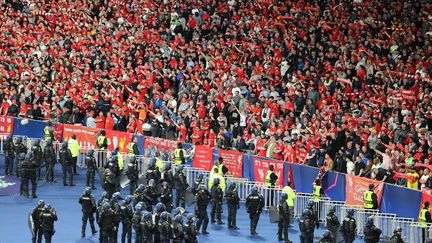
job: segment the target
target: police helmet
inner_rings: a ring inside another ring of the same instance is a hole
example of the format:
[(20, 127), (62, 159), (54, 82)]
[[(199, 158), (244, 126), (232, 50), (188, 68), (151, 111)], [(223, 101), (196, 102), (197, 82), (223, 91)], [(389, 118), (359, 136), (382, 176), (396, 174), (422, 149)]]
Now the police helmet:
[(307, 208), (303, 210), (305, 211), (302, 212), (302, 216), (309, 216), (311, 213), (311, 211)]
[(136, 190), (140, 192), (142, 192), (145, 188), (144, 184), (139, 184)]
[(173, 212), (174, 215), (181, 214), (183, 214), (185, 211), (186, 210), (182, 207), (178, 207), (174, 209)]
[(314, 204), (315, 204), (313, 200), (309, 200), (307, 207), (307, 208), (312, 209), (313, 209)]
[(88, 148), (87, 154), (88, 156), (92, 156), (94, 153), (94, 149), (90, 148), (89, 150)]
[(131, 195), (127, 195), (124, 200), (125, 203), (127, 204), (131, 203), (132, 199), (132, 196)]
[(151, 179), (148, 181), (148, 185), (152, 187), (156, 186), (155, 185), (155, 180), (153, 179)]
[(283, 201), (284, 200), (288, 199), (288, 195), (285, 193), (281, 193), (280, 197)]
[(144, 211), (143, 215), (143, 219), (147, 221), (150, 221), (152, 218), (152, 214), (150, 212), (146, 211)]
[(187, 220), (190, 221), (194, 221), (195, 219), (195, 215), (192, 213), (188, 213), (187, 216)]
[(182, 223), (183, 219), (184, 218), (180, 215), (176, 215), (174, 219), (176, 222), (181, 223)]
[(8, 134), (10, 135), (7, 135), (6, 140), (8, 141), (12, 140), (12, 135)]
[(52, 208), (50, 204), (49, 203), (45, 203), (44, 208), (46, 210), (51, 210)]
[(45, 201), (43, 200), (39, 200), (37, 204), (38, 207), (42, 207), (45, 206)]
[(162, 183), (162, 187), (164, 188), (168, 188), (169, 187), (169, 183), (165, 181)]
[(176, 169), (176, 171), (182, 171), (184, 169), (183, 165), (179, 165)]
[(402, 228), (401, 227), (397, 227), (394, 231), (394, 233), (398, 232), (402, 232)]
[(39, 145), (40, 144), (40, 140), (38, 139), (37, 138), (34, 142), (34, 145)]
[(219, 178), (214, 178), (213, 183), (214, 185), (218, 185), (220, 182)]
[(138, 211), (142, 211), (144, 207), (143, 202), (138, 202), (135, 206), (135, 210)]
[(63, 148), (67, 148), (68, 144), (66, 141), (62, 143), (61, 147)]
[(52, 140), (50, 139), (49, 138), (46, 142), (46, 146), (51, 146), (52, 144)]
[(149, 163), (148, 167), (152, 167), (155, 166), (156, 162), (156, 158), (151, 158), (149, 162)]
[(130, 156), (130, 163), (132, 163), (136, 162), (136, 156)]
[(169, 212), (165, 211), (161, 213), (160, 217), (161, 219), (166, 221), (167, 220), (171, 217), (171, 214)]
[(101, 195), (102, 198), (107, 198), (108, 196), (108, 195), (107, 191), (103, 191)]
[(116, 201), (119, 200), (121, 200), (122, 199), (121, 194), (120, 192), (116, 192), (112, 195), (112, 199)]
[(115, 148), (113, 151), (112, 149), (111, 156), (114, 156), (118, 154), (118, 152)]
[(205, 190), (206, 189), (205, 185), (201, 184), (198, 186), (199, 191), (200, 190)]
[(254, 187), (251, 189), (251, 193), (255, 193), (254, 194), (258, 193), (259, 189), (258, 191), (258, 187)]
[(18, 144), (22, 143), (22, 138), (21, 137), (17, 137), (16, 142)]
[(108, 202), (104, 202), (103, 207), (105, 209), (109, 209), (110, 208), (110, 204)]
[(229, 186), (229, 190), (230, 189), (232, 190), (236, 188), (236, 183), (234, 182), (230, 182)]
[(354, 214), (354, 209), (350, 209), (347, 211), (347, 215), (352, 217)]
[(112, 155), (110, 159), (110, 161), (117, 161), (118, 160), (118, 156), (116, 155)]
[(373, 217), (368, 217), (366, 223), (366, 225), (373, 225), (374, 221), (373, 222)]
[(331, 232), (329, 230), (325, 230), (322, 235), (322, 238), (326, 238), (331, 236)]
[(169, 170), (170, 170), (172, 165), (170, 164), (172, 163), (165, 163), (164, 168), (164, 170), (168, 171)]
[(163, 203), (159, 202), (158, 204), (157, 202), (155, 209), (157, 210), (155, 211), (162, 212), (160, 211), (165, 211), (165, 205)]
[(203, 175), (202, 172), (199, 172), (197, 175), (197, 179), (202, 180), (203, 179)]
[(84, 190), (83, 194), (89, 195), (90, 193), (91, 195), (91, 188), (90, 187), (86, 187)]
[(329, 212), (330, 213), (335, 213), (336, 209), (335, 206), (331, 206), (333, 207), (330, 207)]

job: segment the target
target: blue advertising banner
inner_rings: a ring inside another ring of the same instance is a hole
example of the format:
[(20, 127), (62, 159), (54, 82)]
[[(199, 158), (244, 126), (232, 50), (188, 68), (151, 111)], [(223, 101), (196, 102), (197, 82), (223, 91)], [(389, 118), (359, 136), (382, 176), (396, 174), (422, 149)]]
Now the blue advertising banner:
[(313, 184), (318, 174), (319, 170), (316, 168), (294, 164), (291, 164), (292, 171), (292, 175), (296, 192), (301, 193), (312, 193), (313, 189)]
[(245, 154), (242, 156), (243, 168), (243, 178), (250, 179), (248, 180), (254, 181), (254, 173), (253, 160), (253, 156), (249, 154)]
[(417, 219), (418, 218), (421, 199), (422, 195), (420, 191), (418, 191), (402, 187), (385, 184), (384, 187), (384, 192), (381, 200), (380, 209), (380, 213), (390, 213), (395, 214), (399, 217), (405, 217)]
[(322, 181), (322, 186), (324, 190), (325, 195), (331, 199), (333, 201), (345, 201), (346, 199), (346, 179), (344, 174), (336, 173), (332, 172), (328, 172), (324, 177)]
[(19, 118), (15, 118), (14, 120), (14, 124), (13, 135), (24, 136), (26, 136), (30, 138), (40, 138), (40, 139), (44, 138), (44, 129), (47, 123), (42, 121), (28, 120), (28, 123), (23, 125), (22, 123), (23, 119)]

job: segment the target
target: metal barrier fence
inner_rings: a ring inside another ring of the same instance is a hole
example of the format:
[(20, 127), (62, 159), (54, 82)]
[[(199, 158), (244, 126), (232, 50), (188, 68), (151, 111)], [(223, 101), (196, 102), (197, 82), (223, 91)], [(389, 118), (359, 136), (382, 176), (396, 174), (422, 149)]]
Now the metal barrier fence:
[(418, 242), (426, 242), (426, 239), (430, 239), (432, 236), (432, 224), (426, 224), (428, 225), (424, 228), (419, 226), (418, 223), (414, 222), (416, 223), (411, 223), (409, 226), (409, 242), (417, 243)]

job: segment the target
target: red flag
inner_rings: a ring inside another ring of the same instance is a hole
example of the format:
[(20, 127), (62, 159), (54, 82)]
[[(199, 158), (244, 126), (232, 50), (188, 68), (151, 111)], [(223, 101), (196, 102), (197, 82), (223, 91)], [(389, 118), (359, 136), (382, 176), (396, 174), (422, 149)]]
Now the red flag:
[(226, 150), (218, 150), (218, 155), (223, 158), (223, 163), (228, 169), (228, 173), (226, 174), (237, 178), (242, 178), (243, 173), (242, 154), (242, 153), (236, 151)]
[(264, 183), (266, 178), (266, 174), (269, 168), (269, 164), (273, 164), (275, 168), (274, 173), (278, 176), (277, 185), (279, 186), (283, 186), (284, 182), (284, 172), (283, 170), (284, 162), (282, 161), (267, 159), (265, 158), (255, 157), (253, 158), (254, 172), (254, 177), (256, 182), (259, 182)]
[(11, 134), (13, 133), (13, 129), (14, 119), (13, 117), (1, 116), (0, 117), (0, 134)]
[(205, 170), (206, 171), (210, 171), (212, 167), (213, 163), (212, 159), (213, 155), (212, 152), (213, 152), (212, 148), (210, 148), (206, 146), (196, 145), (195, 148), (194, 158), (193, 163), (193, 167), (199, 169)]

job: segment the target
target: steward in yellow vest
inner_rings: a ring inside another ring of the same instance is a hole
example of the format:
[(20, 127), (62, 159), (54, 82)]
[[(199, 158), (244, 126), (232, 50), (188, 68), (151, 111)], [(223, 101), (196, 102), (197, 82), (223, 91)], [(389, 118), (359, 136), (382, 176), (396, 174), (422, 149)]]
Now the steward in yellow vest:
[(176, 165), (178, 165), (185, 164), (184, 153), (182, 147), (182, 143), (178, 143), (177, 148), (176, 150), (175, 148), (174, 155), (174, 161)]
[(378, 209), (378, 204), (377, 197), (374, 191), (374, 185), (372, 184), (369, 185), (369, 190), (364, 192), (363, 201), (364, 199), (364, 208), (367, 209)]

